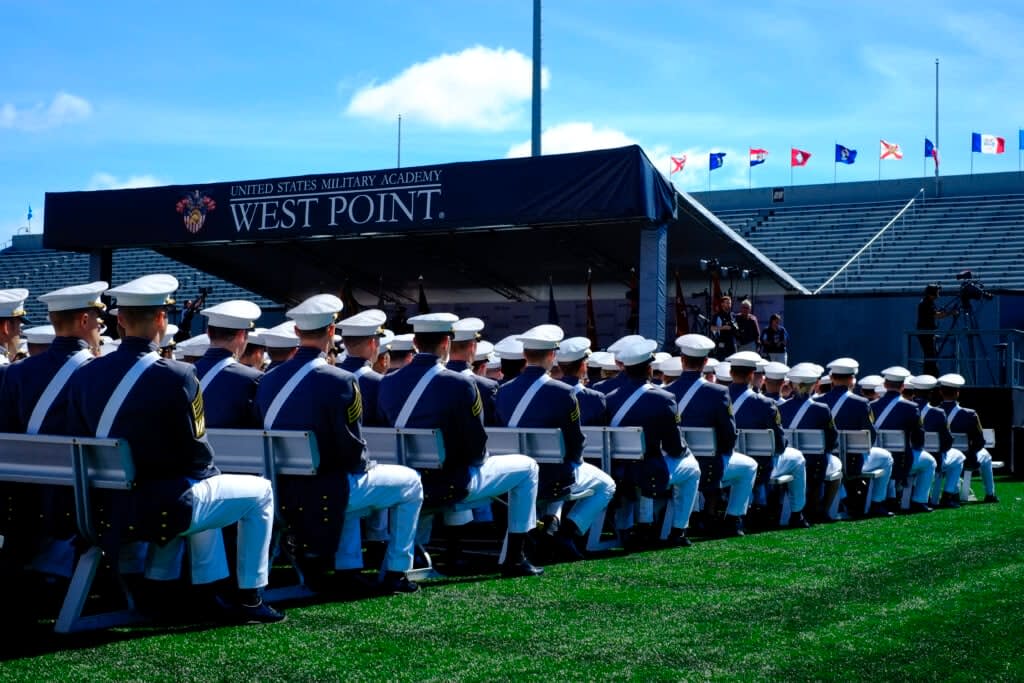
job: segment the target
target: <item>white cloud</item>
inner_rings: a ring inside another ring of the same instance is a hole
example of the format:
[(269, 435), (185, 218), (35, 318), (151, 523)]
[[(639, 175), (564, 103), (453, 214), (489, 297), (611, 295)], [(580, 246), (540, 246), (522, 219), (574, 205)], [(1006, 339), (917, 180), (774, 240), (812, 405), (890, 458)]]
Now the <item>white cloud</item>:
[(166, 183), (151, 175), (138, 175), (132, 176), (122, 179), (105, 172), (96, 172), (91, 178), (87, 187), (88, 190), (130, 189), (136, 188), (160, 186)]
[[(551, 127), (543, 132), (541, 138), (542, 154), (556, 154), (605, 149), (637, 144), (636, 140), (622, 132), (611, 128), (596, 128), (592, 122), (568, 122)], [(511, 146), (506, 156), (510, 158), (530, 156), (532, 142), (528, 141)]]
[(30, 107), (20, 109), (12, 103), (4, 103), (0, 108), (0, 128), (11, 128), (29, 131), (37, 131), (52, 128), (86, 119), (92, 114), (92, 105), (84, 98), (65, 92), (58, 92), (49, 104), (40, 102)]
[[(357, 91), (350, 101), (346, 111), (349, 115), (391, 121), (399, 114), (421, 121), (443, 127), (463, 126), (471, 129), (491, 131), (507, 129), (521, 118), (524, 104), (530, 101), (532, 86), (532, 63), (530, 58), (515, 50), (497, 49), (475, 46), (454, 54), (444, 54), (413, 65), (392, 79), (382, 84), (370, 84)], [(542, 89), (546, 89), (550, 81), (550, 71), (542, 68)]]

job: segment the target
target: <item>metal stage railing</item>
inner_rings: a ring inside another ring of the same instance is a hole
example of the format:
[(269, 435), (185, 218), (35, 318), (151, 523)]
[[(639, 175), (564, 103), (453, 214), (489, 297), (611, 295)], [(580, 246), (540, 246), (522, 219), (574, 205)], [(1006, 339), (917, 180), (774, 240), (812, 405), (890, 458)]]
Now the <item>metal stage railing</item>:
[[(963, 376), (967, 385), (981, 387), (1005, 387), (1024, 388), (1024, 331), (1015, 329), (984, 329), (954, 328), (947, 330), (910, 330), (905, 332), (905, 349), (906, 366), (914, 375), (937, 370), (937, 375), (955, 372)], [(925, 358), (921, 336), (932, 336), (937, 353), (934, 359)], [(935, 364), (925, 367), (929, 359)]]

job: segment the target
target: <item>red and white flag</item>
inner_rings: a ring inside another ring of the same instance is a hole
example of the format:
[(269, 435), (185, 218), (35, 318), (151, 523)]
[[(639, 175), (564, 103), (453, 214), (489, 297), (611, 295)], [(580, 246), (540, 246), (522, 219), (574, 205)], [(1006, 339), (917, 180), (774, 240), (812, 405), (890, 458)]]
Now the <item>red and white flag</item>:
[(903, 154), (900, 145), (895, 143), (890, 143), (884, 140), (880, 140), (880, 159), (892, 159), (899, 160), (903, 158)]
[(791, 148), (791, 166), (805, 166), (811, 156), (811, 153), (795, 148)]
[(679, 157), (674, 156), (670, 156), (672, 164), (672, 168), (670, 172), (670, 175), (683, 171), (685, 164), (687, 160), (687, 156), (688, 155), (684, 154)]

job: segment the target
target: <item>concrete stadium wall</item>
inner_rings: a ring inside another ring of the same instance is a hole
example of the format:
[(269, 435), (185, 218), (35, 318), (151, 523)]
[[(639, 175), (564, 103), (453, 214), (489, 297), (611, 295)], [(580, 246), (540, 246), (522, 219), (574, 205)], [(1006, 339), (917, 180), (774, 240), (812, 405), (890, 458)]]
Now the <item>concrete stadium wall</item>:
[(937, 185), (934, 176), (876, 181), (848, 182), (832, 184), (800, 185), (784, 186), (784, 202), (773, 202), (773, 187), (691, 193), (694, 198), (711, 210), (745, 209), (854, 203), (897, 200), (908, 200), (924, 187), (926, 197), (946, 197), (1012, 194), (1024, 192), (1024, 174), (1015, 172), (966, 175), (940, 176)]

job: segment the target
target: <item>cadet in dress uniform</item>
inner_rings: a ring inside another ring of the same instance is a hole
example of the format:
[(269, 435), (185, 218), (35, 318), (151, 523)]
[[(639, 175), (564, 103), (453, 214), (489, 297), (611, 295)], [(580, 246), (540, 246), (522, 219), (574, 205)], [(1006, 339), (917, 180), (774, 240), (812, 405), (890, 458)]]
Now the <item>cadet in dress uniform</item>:
[[(67, 382), (77, 369), (93, 358), (91, 347), (98, 345), (101, 312), (105, 307), (98, 298), (109, 287), (105, 281), (64, 288), (44, 295), (39, 299), (47, 305), (55, 336), (47, 351), (10, 365), (0, 389), (0, 432), (31, 434), (67, 434)], [(36, 488), (24, 490), (15, 485), (5, 485), (2, 490), (11, 497), (4, 508), (8, 513), (1, 533), (5, 535), (4, 556), (18, 556), (21, 565), (32, 558), (32, 569), (50, 574), (70, 577), (73, 569), (74, 551), (71, 542), (76, 533), (74, 518), (74, 499), (70, 489), (63, 487), (46, 488), (41, 496)]]
[(932, 455), (923, 450), (924, 434), (919, 408), (914, 402), (902, 398), (901, 393), (906, 379), (911, 376), (908, 370), (897, 365), (883, 370), (885, 394), (870, 404), (875, 415), (875, 429), (898, 430), (904, 433), (904, 452), (901, 464), (894, 465), (893, 479), (889, 485), (890, 494), (895, 496), (895, 483), (913, 486), (910, 508), (911, 512), (929, 512), (933, 510), (928, 503), (937, 464)]
[(255, 410), (255, 395), (263, 373), (238, 362), (238, 356), (246, 350), (248, 333), (262, 313), (260, 307), (250, 301), (232, 300), (202, 310), (202, 314), (208, 318), (207, 334), (210, 339), (210, 346), (204, 355), (193, 363), (203, 396), (207, 426), (215, 428), (260, 428), (261, 424)]
[(395, 335), (390, 345), (390, 365), (387, 373), (395, 372), (405, 366), (412, 358), (415, 354), (416, 350), (413, 345), (414, 334), (410, 333)]
[(261, 334), (266, 331), (267, 328), (257, 327), (248, 333), (246, 346), (242, 353), (239, 355), (238, 362), (243, 365), (253, 368), (262, 372), (264, 367), (266, 354), (266, 346)]
[(704, 380), (702, 374), (704, 365), (715, 344), (711, 339), (699, 334), (686, 334), (675, 340), (682, 353), (683, 373), (667, 390), (675, 396), (681, 425), (685, 427), (712, 428), (715, 434), (717, 452), (715, 458), (702, 458), (698, 460), (702, 471), (701, 484), (708, 513), (713, 517), (716, 511), (721, 488), (730, 488), (729, 499), (726, 511), (724, 533), (732, 535), (744, 535), (742, 520), (750, 503), (758, 465), (753, 459), (733, 451), (736, 441), (736, 425), (727, 388)]
[(762, 389), (762, 394), (766, 397), (771, 399), (777, 404), (781, 404), (784, 400), (781, 395), (781, 388), (785, 381), (790, 368), (782, 362), (776, 361), (771, 361), (765, 366), (764, 371), (765, 380)]
[[(405, 576), (412, 567), (417, 520), (423, 501), (423, 490), (418, 473), (404, 466), (377, 464), (369, 459), (360, 433), (362, 405), (358, 382), (352, 373), (328, 364), (324, 357), (334, 337), (335, 321), (344, 304), (330, 293), (312, 296), (288, 312), (301, 343), (293, 358), (265, 375), (257, 390), (256, 404), (264, 429), (309, 430), (315, 434), (320, 455), (319, 482), (314, 483), (323, 506), (303, 519), (303, 533), (317, 544), (311, 551), (320, 556), (310, 564), (321, 580), (329, 561), (324, 552), (332, 541), (336, 548), (333, 559), (338, 590), (358, 589), (358, 574), (363, 566), (360, 518), (377, 510), (389, 510), (391, 528), (381, 588), (388, 592), (415, 592), (419, 587)], [(317, 504), (307, 491), (300, 499), (307, 510)], [(313, 526), (323, 512), (324, 525)], [(343, 518), (340, 536), (336, 535), (338, 521)]]
[(573, 337), (560, 342), (555, 359), (563, 372), (560, 381), (570, 386), (578, 402), (580, 411), (580, 425), (585, 426), (599, 426), (606, 425), (608, 420), (605, 395), (584, 385), (584, 380), (587, 376), (586, 360), (590, 353), (590, 340), (585, 337)]
[(171, 275), (148, 275), (107, 291), (119, 304), (119, 322), (127, 332), (117, 351), (81, 366), (69, 381), (68, 430), (71, 434), (124, 439), (130, 444), (136, 472), (135, 509), (141, 539), (150, 541), (147, 575), (151, 579), (176, 579), (183, 537), (188, 539), (193, 563), (193, 583), (211, 583), (229, 575), (220, 528), (238, 522), (237, 579), (240, 594), (233, 615), (244, 622), (280, 622), (285, 617), (262, 601), (261, 591), (268, 581), (270, 544), (274, 511), (270, 481), (255, 476), (221, 474), (214, 463), (214, 453), (205, 437), (206, 424), (202, 396), (192, 366), (159, 357), (156, 349), (167, 325), (167, 306), (179, 284)]
[(45, 353), (53, 341), (56, 335), (53, 325), (47, 325), (37, 326), (22, 330), (22, 340), (26, 347), (27, 357), (31, 357)]
[(456, 321), (453, 325), (453, 335), (450, 356), (446, 368), (472, 378), (476, 383), (481, 396), (485, 426), (495, 426), (499, 425), (495, 412), (495, 398), (499, 384), (497, 381), (475, 373), (471, 363), (475, 362), (480, 333), (484, 326), (484, 322), (478, 318), (467, 318)]
[(725, 360), (720, 360), (715, 367), (715, 380), (716, 384), (727, 387), (732, 384), (731, 363)]
[(936, 377), (929, 375), (913, 376), (914, 395), (913, 399), (921, 411), (923, 429), (926, 433), (933, 432), (939, 435), (939, 451), (934, 456), (937, 463), (936, 478), (940, 479), (945, 478), (943, 490), (938, 506), (946, 508), (960, 508), (959, 497), (960, 479), (966, 458), (965, 454), (958, 449), (953, 448), (953, 439), (946, 418), (946, 412), (938, 405), (931, 405), (931, 397), (938, 397), (935, 390), (938, 383)]
[(964, 387), (965, 379), (959, 374), (952, 373), (940, 376), (937, 381), (942, 399), (941, 407), (946, 414), (947, 423), (951, 433), (966, 433), (968, 440), (968, 448), (964, 468), (979, 469), (983, 482), (985, 494), (984, 503), (997, 503), (992, 464), (992, 457), (985, 446), (985, 439), (979, 415), (974, 410), (961, 406), (958, 401), (960, 388)]
[[(173, 324), (168, 324), (167, 331), (163, 336), (159, 344), (159, 352), (162, 358), (173, 359), (176, 343), (174, 338), (178, 331), (178, 327)], [(105, 327), (101, 329), (101, 334)]]
[(660, 367), (663, 378), (663, 384), (662, 388), (666, 387), (676, 380), (682, 374), (682, 362), (680, 356), (671, 356), (660, 363)]
[(510, 381), (519, 375), (526, 363), (523, 353), (522, 343), (513, 335), (509, 335), (494, 345), (494, 351), (500, 360), (501, 375), (500, 384)]
[(377, 415), (377, 399), (382, 376), (371, 368), (378, 355), (386, 314), (378, 309), (369, 309), (340, 321), (341, 337), (345, 345), (346, 355), (339, 367), (355, 375), (358, 381), (363, 403), (362, 425), (370, 427), (384, 426), (384, 421)]
[(640, 335), (631, 334), (620, 338), (610, 345), (606, 351), (612, 355), (602, 360), (602, 369), (614, 371), (613, 375), (592, 384), (591, 388), (606, 395), (627, 383), (627, 379), (620, 364), (615, 357), (619, 349), (638, 341), (646, 339)]
[(501, 425), (513, 428), (557, 428), (562, 431), (565, 447), (564, 463), (540, 465), (540, 497), (555, 501), (547, 506), (546, 515), (559, 518), (562, 506), (561, 498), (568, 494), (578, 495), (589, 491), (593, 495), (576, 501), (568, 515), (562, 517), (558, 525), (555, 550), (559, 558), (571, 561), (583, 558), (575, 544), (577, 538), (584, 535), (611, 500), (615, 491), (614, 480), (600, 469), (583, 461), (582, 454), (585, 439), (580, 429), (580, 409), (574, 389), (565, 383), (551, 378), (548, 372), (555, 362), (556, 350), (564, 335), (559, 326), (547, 324), (532, 328), (517, 338), (523, 345), (527, 365), (519, 376), (501, 386), (496, 395), (496, 414)]
[(811, 526), (803, 514), (806, 498), (806, 468), (804, 456), (799, 450), (789, 446), (781, 426), (781, 419), (777, 404), (771, 399), (757, 393), (751, 383), (761, 357), (754, 351), (741, 351), (728, 357), (732, 381), (728, 388), (737, 429), (771, 430), (774, 435), (775, 446), (770, 466), (759, 468), (759, 486), (767, 487), (769, 479), (791, 474), (794, 480), (788, 485), (792, 508), (790, 526), (804, 528)]
[(620, 387), (607, 395), (607, 406), (611, 417), (610, 426), (639, 426), (643, 428), (646, 450), (643, 461), (633, 469), (631, 480), (639, 489), (640, 498), (636, 506), (636, 529), (626, 547), (641, 548), (651, 543), (658, 536), (653, 526), (654, 518), (653, 498), (670, 490), (672, 498), (672, 530), (668, 539), (668, 545), (690, 546), (686, 531), (696, 501), (701, 472), (695, 457), (682, 442), (678, 428), (679, 419), (673, 394), (650, 384), (651, 362), (658, 342), (641, 338), (621, 344), (616, 354), (617, 361), (623, 366), (625, 381)]
[(395, 337), (394, 333), (387, 328), (383, 329), (378, 342), (378, 353), (371, 366), (374, 371), (383, 376), (390, 370), (391, 358), (391, 345)]
[(12, 289), (0, 290), (0, 381), (1, 383), (7, 366), (13, 362), (19, 344), (23, 321), (25, 314), (24, 303), (30, 293), (27, 289)]
[[(870, 430), (873, 438), (876, 432), (872, 408), (868, 399), (853, 393), (856, 375), (859, 370), (859, 364), (855, 359), (844, 357), (833, 360), (828, 365), (832, 388), (817, 400), (827, 405), (831, 413), (837, 430), (848, 431)], [(849, 477), (853, 477), (865, 470), (882, 470), (883, 476), (874, 481), (868, 516), (886, 517), (894, 515), (884, 505), (893, 468), (893, 457), (889, 451), (876, 446), (870, 448), (869, 453), (848, 453), (848, 460), (843, 466)]]
[[(539, 470), (536, 461), (524, 455), (487, 456), (481, 397), (474, 379), (443, 367), (450, 349), (453, 323), (459, 318), (449, 313), (432, 313), (411, 317), (408, 322), (413, 325), (415, 346), (420, 352), (402, 369), (386, 376), (382, 383), (379, 401), (381, 412), (393, 427), (440, 429), (445, 447), (445, 458), (442, 471), (428, 475), (427, 500), (434, 504), (456, 506), (444, 514), (449, 524), (468, 522), (466, 512), (499, 495), (508, 492), (508, 553), (500, 571), (507, 576), (539, 575), (544, 571), (527, 561), (524, 550), (526, 534), (536, 527), (536, 506)], [(421, 540), (429, 536), (429, 520), (425, 518)]]
[(294, 322), (290, 320), (286, 321), (266, 330), (261, 336), (266, 346), (270, 361), (264, 372), (267, 373), (293, 358), (298, 350), (299, 340), (296, 334)]

